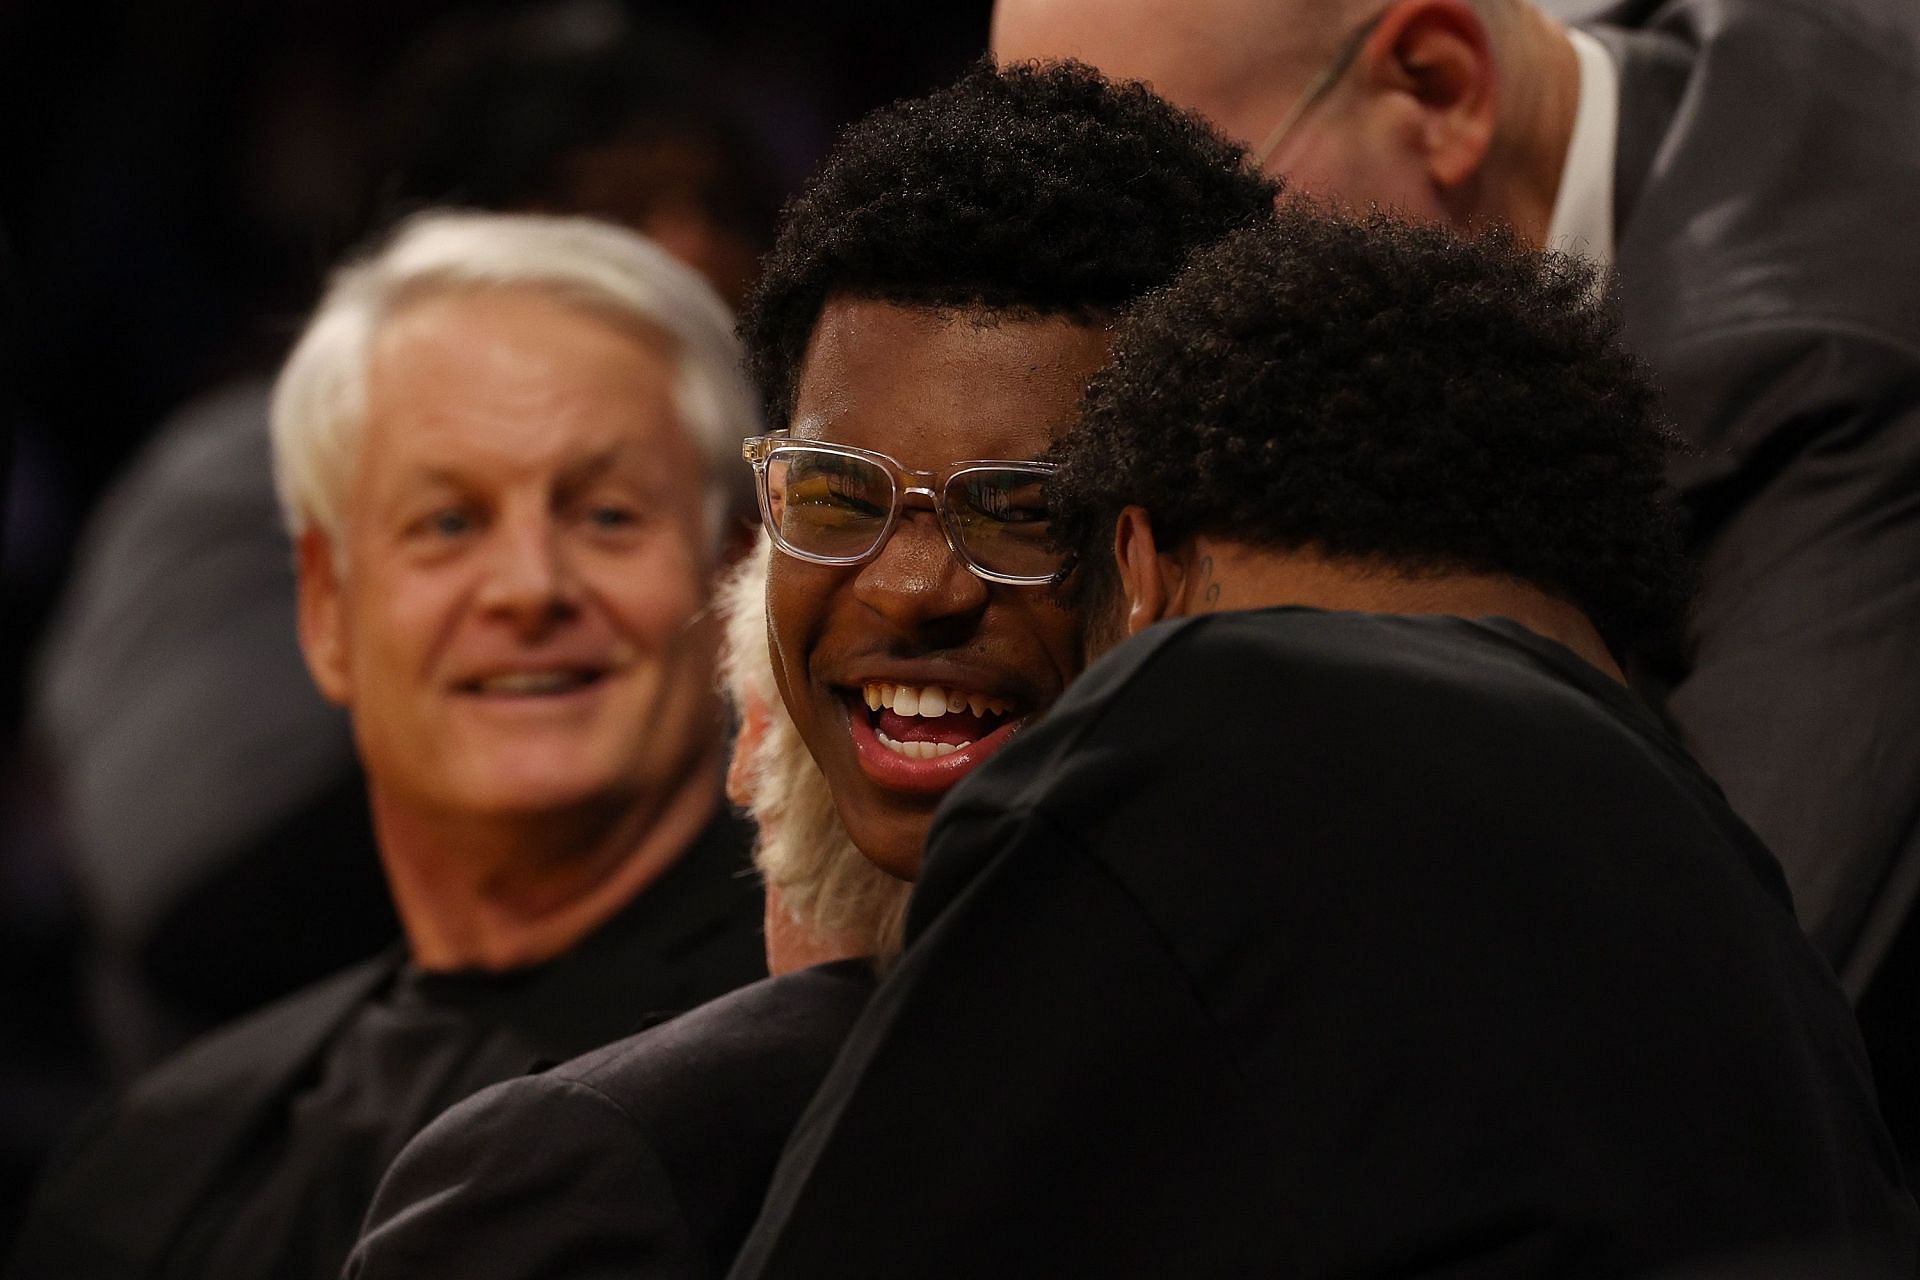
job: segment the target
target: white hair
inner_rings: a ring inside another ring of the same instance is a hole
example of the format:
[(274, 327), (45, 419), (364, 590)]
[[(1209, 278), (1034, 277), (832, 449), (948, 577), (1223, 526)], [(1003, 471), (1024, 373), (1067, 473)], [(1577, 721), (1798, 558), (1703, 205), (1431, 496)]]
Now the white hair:
[(765, 602), (770, 543), (762, 532), (757, 548), (732, 571), (716, 592), (716, 603), (726, 627), (720, 669), (725, 692), (744, 720), (749, 706), (763, 708), (767, 724), (757, 741), (747, 734), (735, 750), (747, 752), (744, 761), (748, 812), (760, 829), (753, 858), (766, 883), (780, 893), (782, 904), (797, 923), (815, 933), (835, 937), (884, 964), (898, 955), (910, 885), (881, 870), (857, 850), (841, 823), (825, 780), (790, 718), (773, 679)]
[(740, 441), (761, 431), (758, 401), (744, 375), (729, 308), (700, 276), (655, 243), (624, 229), (590, 219), (533, 215), (431, 211), (409, 218), (379, 251), (339, 268), (278, 377), (270, 410), (275, 482), (286, 526), (296, 538), (312, 527), (338, 540), (367, 412), (371, 351), (385, 323), (405, 305), (424, 296), (469, 290), (530, 289), (641, 322), (672, 340), (677, 364), (674, 399), (681, 426), (701, 452), (707, 473), (706, 523), (710, 544), (717, 550), (730, 516), (752, 517), (751, 471), (739, 460)]

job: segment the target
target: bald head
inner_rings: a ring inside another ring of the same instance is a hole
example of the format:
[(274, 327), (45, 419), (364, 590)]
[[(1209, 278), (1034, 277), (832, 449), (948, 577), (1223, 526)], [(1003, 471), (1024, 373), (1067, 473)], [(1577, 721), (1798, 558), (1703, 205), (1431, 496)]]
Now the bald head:
[(1114, 78), (1143, 80), (1162, 96), (1207, 116), (1228, 135), (1249, 145), (1260, 140), (1279, 113), (1333, 51), (1345, 30), (1369, 16), (1377, 0), (996, 0), (991, 37), (993, 55), (1002, 62), (1072, 58), (1089, 63)]
[(1526, 0), (996, 0), (991, 37), (993, 55), (1002, 62), (1074, 58), (1114, 78), (1140, 80), (1177, 105), (1197, 111), (1295, 186), (1355, 207), (1378, 205), (1415, 218), (1464, 225), (1489, 221), (1508, 224), (1535, 244), (1543, 240), (1577, 101), (1578, 66), (1564, 32)]

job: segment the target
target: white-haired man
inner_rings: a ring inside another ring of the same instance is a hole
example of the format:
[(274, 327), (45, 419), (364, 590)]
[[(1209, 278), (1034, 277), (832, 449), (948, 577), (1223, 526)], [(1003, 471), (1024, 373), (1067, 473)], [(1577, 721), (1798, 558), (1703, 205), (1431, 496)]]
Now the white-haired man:
[(729, 792), (757, 824), (755, 863), (765, 881), (768, 978), (566, 1064), (489, 1088), (443, 1114), (400, 1154), (379, 1188), (346, 1274), (354, 1280), (601, 1275), (691, 1277), (716, 1273), (750, 1225), (787, 1134), (869, 999), (878, 977), (898, 955), (909, 886), (869, 861), (849, 839), (824, 778), (793, 723), (773, 681), (767, 629), (766, 588), (770, 545), (764, 540), (717, 594), (726, 632), (722, 666), (727, 690), (742, 723), (729, 772)]
[[(1542, 0), (1028, 0), (996, 0), (992, 48), (1002, 60), (1075, 56), (1204, 113), (1297, 186), (1362, 207), (1372, 202), (1461, 227), (1503, 221), (1531, 242), (1585, 254), (1610, 269), (1628, 343), (1650, 362), (1672, 419), (1694, 448), (1673, 467), (1702, 578), (1682, 653), (1640, 654), (1636, 683), (1660, 698), (1685, 742), (1784, 865), (1802, 923), (1860, 1005), (1882, 1085), (1920, 1078), (1911, 1007), (1920, 983), (1920, 930), (1909, 926), (1920, 873), (1920, 682), (1912, 656), (1920, 644), (1920, 319), (1920, 254), (1905, 231), (1920, 215), (1920, 7), (1907, 0)], [(1920, 1098), (1887, 1099), (1910, 1159), (1920, 1153)]]
[(709, 607), (717, 577), (743, 540), (738, 444), (758, 420), (722, 302), (692, 272), (637, 236), (586, 220), (446, 213), (413, 220), (382, 251), (338, 274), (279, 378), (273, 420), (277, 482), (298, 553), (300, 642), (318, 687), (349, 711), (405, 945), (195, 1044), (139, 1084), (70, 1149), (44, 1187), (14, 1264), (21, 1275), (336, 1277), (379, 1177), (404, 1142), (451, 1103), (544, 1060), (566, 1059), (761, 976), (760, 895), (745, 870), (745, 832), (723, 805), (724, 718), (714, 690), (720, 628)]

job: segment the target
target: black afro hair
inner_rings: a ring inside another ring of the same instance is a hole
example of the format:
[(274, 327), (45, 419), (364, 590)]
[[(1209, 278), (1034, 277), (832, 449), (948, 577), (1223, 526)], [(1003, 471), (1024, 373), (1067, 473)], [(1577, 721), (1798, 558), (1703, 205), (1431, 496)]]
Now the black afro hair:
[(1063, 467), (1052, 486), (1055, 532), (1079, 566), (1068, 589), (1095, 612), (1112, 603), (1112, 532), (1123, 505), (1144, 505), (1164, 546), (1202, 533), (1280, 550), (1307, 549), (1417, 574), (1455, 570), (1511, 575), (1584, 610), (1616, 653), (1668, 644), (1684, 609), (1690, 579), (1663, 470), (1677, 440), (1659, 418), (1650, 381), (1617, 340), (1618, 319), (1596, 296), (1593, 269), (1570, 257), (1532, 252), (1503, 230), (1470, 237), (1381, 215), (1342, 216), (1290, 199), (1269, 219), (1200, 252), (1172, 285), (1134, 308), (1116, 338), (1112, 363), (1089, 386), (1082, 421), (1055, 450)]
[(783, 428), (790, 417), (798, 370), (826, 300), (843, 296), (915, 306), (1099, 318), (1113, 313), (1171, 277), (1192, 250), (1269, 213), (1279, 187), (1197, 115), (1178, 110), (1138, 84), (1112, 84), (1092, 69), (1074, 62), (999, 68), (982, 60), (949, 87), (875, 111), (846, 130), (806, 189), (791, 202), (740, 325), (749, 368), (766, 401), (769, 426)]

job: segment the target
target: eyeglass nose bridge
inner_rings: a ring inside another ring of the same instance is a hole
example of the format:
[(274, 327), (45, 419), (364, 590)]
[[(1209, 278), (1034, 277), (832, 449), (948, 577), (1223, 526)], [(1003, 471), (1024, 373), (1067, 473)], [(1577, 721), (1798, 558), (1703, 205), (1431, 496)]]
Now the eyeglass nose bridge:
[[(892, 516), (887, 523), (872, 553), (876, 557), (882, 554), (901, 524), (901, 517), (910, 510), (924, 510), (933, 513), (949, 553), (957, 567), (978, 573), (980, 567), (962, 546), (944, 495), (944, 486), (935, 485), (938, 473), (899, 469), (900, 482)], [(928, 481), (923, 484), (907, 484), (908, 479)], [(923, 502), (910, 504), (909, 497), (919, 497)]]

